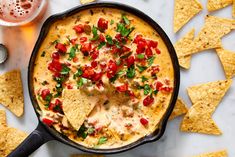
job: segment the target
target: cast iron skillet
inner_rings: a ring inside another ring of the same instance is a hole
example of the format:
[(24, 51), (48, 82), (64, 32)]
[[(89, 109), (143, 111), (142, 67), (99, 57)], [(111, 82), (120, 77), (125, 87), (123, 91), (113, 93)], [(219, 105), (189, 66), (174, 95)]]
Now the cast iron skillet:
[[(165, 130), (168, 119), (174, 107), (178, 94), (179, 87), (180, 81), (180, 77), (179, 66), (176, 54), (171, 42), (165, 33), (159, 25), (148, 16), (136, 9), (132, 7), (123, 4), (117, 3), (104, 2), (100, 3), (93, 3), (76, 7), (69, 10), (63, 13), (54, 15), (48, 18), (43, 25), (38, 39), (32, 53), (29, 64), (28, 71), (28, 85), (30, 97), (35, 111), (39, 121), (37, 128), (28, 136), (22, 144), (11, 153), (8, 157), (24, 157), (28, 156), (45, 143), (52, 140), (56, 140), (73, 147), (86, 152), (93, 153), (111, 154), (126, 151), (143, 144), (150, 142), (157, 141), (163, 134)], [(88, 148), (74, 142), (69, 139), (65, 136), (59, 133), (54, 129), (47, 126), (40, 121), (40, 115), (39, 113), (40, 109), (37, 102), (36, 97), (34, 94), (33, 79), (34, 63), (39, 50), (40, 46), (47, 34), (51, 25), (56, 21), (67, 17), (77, 13), (83, 10), (95, 8), (98, 7), (103, 7), (116, 8), (133, 14), (143, 19), (157, 31), (165, 43), (167, 47), (170, 54), (173, 65), (174, 71), (174, 79), (175, 77), (173, 95), (169, 106), (160, 124), (160, 127), (151, 134), (142, 138), (137, 141), (125, 146), (119, 148), (109, 149), (102, 149)]]

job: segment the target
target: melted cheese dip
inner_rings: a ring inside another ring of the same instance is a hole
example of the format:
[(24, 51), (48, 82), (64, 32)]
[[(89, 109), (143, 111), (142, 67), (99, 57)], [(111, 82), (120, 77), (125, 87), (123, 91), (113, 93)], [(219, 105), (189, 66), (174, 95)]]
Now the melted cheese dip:
[[(108, 8), (97, 8), (95, 9), (85, 10), (62, 20), (57, 21), (51, 25), (50, 29), (41, 46), (35, 62), (34, 74), (34, 88), (38, 103), (41, 109), (41, 115), (42, 121), (68, 137), (77, 143), (87, 147), (94, 147), (98, 149), (109, 148), (115, 148), (127, 145), (151, 133), (158, 128), (159, 124), (167, 109), (171, 100), (174, 81), (174, 72), (170, 56), (167, 48), (163, 41), (157, 32), (143, 20), (129, 13), (120, 10)], [(87, 96), (97, 96), (100, 100), (84, 122), (79, 131), (73, 129), (63, 112), (63, 101), (61, 94), (65, 88), (70, 89), (80, 89), (87, 93)]]

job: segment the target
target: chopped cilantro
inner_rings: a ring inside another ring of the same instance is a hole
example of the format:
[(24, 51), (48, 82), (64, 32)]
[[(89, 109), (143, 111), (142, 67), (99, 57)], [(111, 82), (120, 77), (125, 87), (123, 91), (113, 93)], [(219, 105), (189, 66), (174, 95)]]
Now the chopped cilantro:
[(147, 69), (147, 68), (148, 67), (144, 66), (137, 65), (139, 72), (141, 73)]
[(67, 60), (72, 60), (76, 55), (76, 48), (75, 47), (71, 47), (70, 50), (69, 55), (69, 59)]
[(114, 77), (113, 77), (108, 80), (112, 83), (113, 83), (117, 80), (118, 76), (118, 74), (115, 74)]
[(158, 90), (154, 90), (153, 93), (154, 94), (156, 95), (158, 92)]
[(145, 55), (143, 54), (138, 54), (137, 57), (139, 59), (144, 59), (145, 57)]
[(99, 145), (106, 143), (108, 139), (105, 137), (100, 137), (98, 142), (98, 146)]
[(50, 43), (53, 45), (59, 43), (59, 40), (57, 39), (52, 42)]
[(145, 84), (144, 87), (144, 95), (148, 95), (149, 94), (151, 89), (149, 85), (147, 84)]
[(119, 61), (116, 61), (116, 63), (118, 66), (121, 65), (121, 60), (117, 60)]
[(128, 19), (123, 13), (122, 18), (126, 25), (129, 25), (130, 23), (129, 19)]
[(121, 75), (125, 73), (125, 71), (124, 70), (120, 70), (120, 71), (116, 73), (119, 75)]
[(90, 40), (94, 41), (99, 39), (98, 30), (98, 28), (94, 26), (92, 28), (93, 39), (92, 37)]
[(83, 73), (82, 69), (80, 67), (74, 75), (73, 77), (75, 80), (77, 76), (78, 77), (82, 75)]
[(115, 44), (118, 49), (122, 48), (121, 47), (119, 42), (117, 41), (116, 40)]
[(81, 79), (77, 82), (77, 86), (80, 87), (87, 83), (87, 79), (85, 78), (79, 78)]
[(148, 80), (149, 79), (144, 76), (141, 77), (142, 81), (143, 82), (144, 82)]
[(41, 55), (41, 57), (45, 57), (45, 53), (47, 52), (43, 51)]
[(111, 18), (110, 25), (113, 25), (114, 24), (114, 20), (112, 19)]
[(154, 57), (150, 57), (147, 61), (149, 66), (151, 66), (154, 62), (155, 57), (153, 56)]
[(62, 70), (61, 70), (60, 74), (65, 75), (69, 74), (70, 70), (70, 68), (63, 64), (62, 66)]
[(87, 131), (88, 134), (93, 134), (95, 131), (96, 130), (92, 127), (89, 127)]
[(111, 36), (110, 35), (106, 35), (106, 39), (108, 44), (111, 45), (115, 44), (114, 43)]
[(87, 132), (87, 128), (83, 125), (85, 124), (83, 124), (78, 131), (77, 134), (78, 137), (82, 137), (84, 139), (87, 137), (88, 133)]
[(46, 103), (47, 102), (50, 102), (52, 98), (52, 94), (48, 94), (45, 98)]
[(128, 28), (126, 28), (124, 24), (120, 23), (118, 23), (117, 26), (117, 30), (116, 31), (121, 33), (122, 36), (127, 37), (128, 37), (131, 32), (135, 29), (134, 27)]
[(101, 42), (98, 46), (98, 50), (102, 48), (102, 47), (106, 45), (106, 43), (105, 42)]
[(133, 78), (135, 75), (135, 66), (133, 65), (130, 67), (129, 67), (126, 73), (126, 76), (129, 78)]

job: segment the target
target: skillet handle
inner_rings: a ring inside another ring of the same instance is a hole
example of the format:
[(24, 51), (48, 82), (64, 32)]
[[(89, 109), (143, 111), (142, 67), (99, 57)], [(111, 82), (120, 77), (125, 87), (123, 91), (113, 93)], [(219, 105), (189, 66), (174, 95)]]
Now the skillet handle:
[(27, 157), (31, 154), (41, 146), (45, 143), (52, 140), (55, 140), (54, 137), (47, 132), (40, 122), (39, 123), (36, 129), (20, 144), (14, 151), (10, 153), (7, 157)]

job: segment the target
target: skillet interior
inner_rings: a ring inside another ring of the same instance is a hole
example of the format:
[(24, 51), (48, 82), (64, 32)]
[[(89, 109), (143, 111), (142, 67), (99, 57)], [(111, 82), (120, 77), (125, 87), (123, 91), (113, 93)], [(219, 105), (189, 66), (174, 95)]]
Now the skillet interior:
[(34, 96), (33, 77), (34, 63), (39, 49), (42, 43), (48, 32), (50, 27), (55, 21), (60, 20), (67, 17), (77, 13), (83, 10), (99, 7), (107, 7), (119, 9), (133, 14), (143, 19), (156, 30), (161, 37), (165, 43), (169, 51), (173, 66), (174, 70), (174, 89), (169, 107), (163, 118), (159, 128), (157, 129), (151, 134), (138, 140), (137, 141), (126, 146), (121, 147), (112, 149), (102, 149), (88, 148), (78, 144), (72, 141), (65, 136), (59, 133), (54, 129), (47, 126), (42, 123), (46, 130), (50, 132), (57, 140), (81, 150), (88, 152), (95, 153), (103, 153), (107, 154), (112, 153), (116, 153), (128, 150), (144, 143), (158, 140), (164, 133), (167, 121), (174, 107), (178, 94), (180, 78), (178, 61), (176, 56), (175, 51), (169, 39), (165, 33), (158, 24), (154, 22), (151, 18), (146, 15), (138, 10), (129, 6), (117, 3), (93, 3), (77, 7), (76, 7), (67, 11), (66, 12), (49, 17), (43, 25), (38, 39), (32, 53), (29, 64), (28, 71), (28, 77), (30, 97), (37, 116), (40, 121), (40, 109), (37, 102), (35, 95)]

